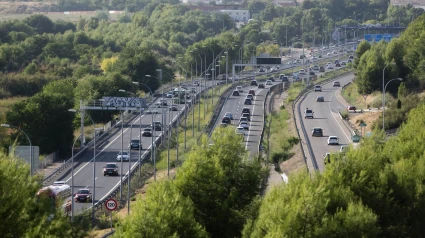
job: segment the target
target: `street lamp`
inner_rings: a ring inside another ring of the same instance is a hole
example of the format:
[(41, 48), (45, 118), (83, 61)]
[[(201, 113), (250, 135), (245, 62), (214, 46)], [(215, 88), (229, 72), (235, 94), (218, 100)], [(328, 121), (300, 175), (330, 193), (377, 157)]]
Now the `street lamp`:
[(386, 83), (383, 89), (383, 125), (382, 127), (385, 132), (385, 93), (387, 85), (391, 82), (395, 80), (401, 81), (404, 79), (400, 78), (395, 78), (393, 79), (392, 79)]
[[(121, 161), (120, 182), (120, 200), (122, 200), (122, 184), (123, 166), (123, 125), (124, 121), (123, 116), (123, 112), (124, 111), (120, 110), (121, 128)], [(119, 92), (125, 92), (125, 90), (121, 89), (119, 89)]]
[(314, 52), (315, 42), (315, 34), (316, 36), (315, 31), (315, 23), (318, 21), (322, 20), (322, 18), (319, 19), (314, 21), (313, 26), (313, 31), (314, 35), (313, 42), (313, 50)]
[(1, 124), (1, 127), (17, 129), (23, 133), (26, 137), (29, 143), (30, 149), (30, 176), (33, 176), (33, 169), (34, 164), (33, 159), (33, 154), (31, 141), (29, 137), (26, 132), (19, 127), (14, 126), (9, 124)]
[[(91, 115), (87, 115), (88, 117), (91, 121), (93, 125), (94, 129), (93, 130), (94, 136), (93, 157), (93, 188), (92, 207), (92, 219), (94, 219), (95, 215), (95, 208), (94, 210), (95, 202), (95, 197), (96, 179), (96, 130), (102, 129), (100, 128), (96, 128), (95, 125), (94, 120), (89, 116)], [(70, 109), (67, 111), (75, 113), (78, 111), (75, 109)], [(72, 160), (72, 169), (74, 166), (73, 161), (73, 157)], [(72, 192), (74, 188), (72, 184)], [(73, 176), (74, 175), (72, 171), (72, 178)], [(72, 204), (71, 205), (72, 207)]]
[[(152, 127), (151, 136), (151, 159), (153, 162), (154, 160), (153, 153), (155, 147), (154, 146), (154, 138), (153, 140), (154, 134), (153, 134), (154, 132)], [(150, 87), (147, 85), (143, 83), (139, 82), (133, 82), (133, 84), (140, 85), (142, 85), (148, 88), (150, 92), (152, 100), (153, 103), (153, 93)], [(139, 145), (139, 156), (138, 160), (139, 166), (139, 178), (141, 175), (141, 148)], [(142, 136), (141, 133), (141, 129), (142, 121), (141, 123), (142, 111), (142, 107), (140, 110), (140, 119), (139, 123), (140, 129), (139, 135), (140, 141)], [(154, 161), (154, 164), (154, 178), (156, 178), (156, 165)], [(151, 125), (153, 125), (154, 121), (154, 115), (153, 111), (151, 111), (152, 117), (152, 121)]]
[[(71, 187), (72, 191), (71, 194), (73, 197), (74, 179), (74, 165), (73, 167), (74, 161), (74, 147), (76, 142), (85, 132), (83, 131), (74, 141), (71, 150), (72, 150), (71, 153), (72, 153), (71, 162), (72, 166), (71, 167)], [(74, 199), (72, 196), (71, 203), (71, 222), (73, 221), (74, 215)], [(92, 209), (94, 210), (94, 206)]]

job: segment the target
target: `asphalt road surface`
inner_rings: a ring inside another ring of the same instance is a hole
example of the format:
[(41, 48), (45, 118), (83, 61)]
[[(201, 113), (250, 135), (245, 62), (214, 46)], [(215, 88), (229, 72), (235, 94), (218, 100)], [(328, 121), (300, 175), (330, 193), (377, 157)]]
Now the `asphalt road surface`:
[[(301, 118), (304, 124), (307, 134), (309, 140), (319, 169), (322, 172), (325, 167), (323, 154), (334, 152), (338, 152), (341, 145), (349, 145), (351, 141), (351, 135), (343, 123), (338, 114), (338, 111), (344, 110), (344, 105), (336, 98), (336, 92), (342, 88), (338, 87), (333, 87), (333, 82), (322, 85), (322, 92), (311, 92), (307, 94), (300, 107), (303, 116), (306, 108), (312, 109), (314, 113), (314, 119), (309, 119)], [(324, 137), (312, 137), (312, 129), (315, 127), (321, 127), (324, 131)], [(343, 86), (352, 80), (355, 77), (351, 74), (347, 76), (337, 79), (341, 84)], [(339, 139), (339, 145), (328, 145), (327, 142), (328, 136), (337, 136)], [(316, 102), (317, 96), (324, 96), (324, 102)]]

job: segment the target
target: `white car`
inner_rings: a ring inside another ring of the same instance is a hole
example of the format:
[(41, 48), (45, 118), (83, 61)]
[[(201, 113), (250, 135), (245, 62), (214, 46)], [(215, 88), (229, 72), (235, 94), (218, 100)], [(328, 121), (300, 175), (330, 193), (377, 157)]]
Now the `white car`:
[(118, 153), (117, 156), (116, 160), (119, 161), (121, 161), (121, 157), (122, 159), (124, 161), (129, 161), (129, 153), (124, 151), (122, 155), (123, 156), (121, 156), (121, 152)]
[(241, 117), (240, 119), (240, 123), (244, 122), (248, 123), (248, 121), (249, 121), (247, 117)]
[(237, 86), (236, 89), (237, 91), (242, 92), (243, 92), (242, 87), (243, 86)]
[(303, 69), (302, 68), (299, 72), (299, 74), (305, 74), (307, 72)]
[(314, 92), (321, 92), (322, 91), (322, 87), (320, 85), (316, 85), (314, 88)]
[(330, 53), (329, 51), (326, 55), (328, 56), (332, 54)]
[(60, 186), (67, 185), (66, 181), (57, 181), (53, 183), (53, 186)]
[(327, 68), (328, 69), (333, 69), (333, 66), (332, 65), (328, 65)]
[(339, 138), (336, 136), (329, 136), (327, 140), (327, 144), (330, 145), (339, 145)]
[(266, 85), (272, 85), (272, 81), (271, 80), (267, 80), (266, 83)]
[(310, 109), (306, 109), (304, 113), (304, 117), (307, 118), (314, 118), (313, 114), (315, 113)]
[(224, 117), (228, 117), (232, 120), (234, 120), (233, 115), (231, 112), (226, 112), (224, 116)]
[(244, 130), (249, 130), (249, 123), (247, 122), (242, 122), (239, 124), (239, 128), (240, 127), (244, 128)]
[(239, 126), (239, 127), (236, 128), (235, 131), (236, 134), (245, 135), (244, 128)]

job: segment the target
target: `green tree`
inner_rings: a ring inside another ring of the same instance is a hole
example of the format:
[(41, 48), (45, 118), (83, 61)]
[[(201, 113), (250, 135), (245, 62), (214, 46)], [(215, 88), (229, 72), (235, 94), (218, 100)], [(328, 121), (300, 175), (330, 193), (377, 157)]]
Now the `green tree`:
[[(29, 165), (20, 159), (9, 157), (0, 152), (0, 189), (3, 191), (0, 197), (0, 201), (3, 205), (0, 209), (0, 215), (3, 219), (0, 223), (0, 231), (3, 237), (72, 237), (72, 229), (67, 217), (63, 214), (61, 209), (55, 209), (52, 205), (50, 198), (41, 197), (37, 199), (35, 195), (41, 186), (40, 179), (38, 176), (31, 177), (29, 173)], [(61, 207), (60, 203), (57, 207)]]
[(165, 181), (153, 184), (148, 188), (145, 199), (137, 200), (129, 217), (122, 221), (120, 225), (113, 237), (195, 237), (193, 238), (209, 237), (204, 228), (194, 219), (194, 206), (192, 201), (188, 198), (182, 195), (172, 181)]
[(354, 68), (358, 68), (357, 67), (361, 58), (363, 54), (371, 48), (371, 44), (364, 40), (359, 43), (356, 50), (356, 56), (354, 60)]
[[(69, 100), (66, 96), (58, 94), (43, 93), (39, 93), (24, 101), (18, 103), (13, 106), (12, 110), (6, 114), (7, 123), (22, 128), (29, 136), (34, 146), (40, 146), (40, 153), (47, 154), (58, 150), (62, 153), (68, 151), (73, 139), (73, 135), (72, 120), (74, 115), (72, 115), (67, 111), (74, 106), (73, 100)], [(16, 136), (19, 132), (15, 132)], [(24, 137), (21, 141), (25, 141)]]
[(28, 17), (23, 21), (33, 28), (39, 34), (47, 33), (51, 33), (54, 32), (54, 24), (47, 16), (40, 14), (35, 14)]
[(187, 159), (180, 170), (176, 180), (176, 185), (183, 195), (188, 197), (193, 201), (195, 208), (195, 217), (198, 222), (203, 225), (212, 237), (238, 237), (246, 220), (242, 211), (248, 207), (260, 191), (260, 185), (264, 174), (259, 163), (246, 160), (244, 147), (241, 143), (241, 137), (235, 134), (233, 130), (228, 128), (219, 130), (214, 132), (211, 139), (213, 144), (210, 147), (207, 138), (203, 138), (202, 145), (188, 154)]

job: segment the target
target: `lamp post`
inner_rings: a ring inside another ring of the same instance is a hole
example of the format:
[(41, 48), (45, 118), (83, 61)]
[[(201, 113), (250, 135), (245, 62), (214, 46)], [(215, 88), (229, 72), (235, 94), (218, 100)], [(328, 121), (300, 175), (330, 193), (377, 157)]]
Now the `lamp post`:
[[(211, 50), (213, 57), (212, 56), (213, 61), (212, 59), (212, 64), (214, 67), (211, 68), (215, 69), (215, 59), (214, 51), (210, 48), (206, 46), (203, 47), (206, 48), (210, 50)], [(213, 70), (212, 75), (212, 80), (214, 86), (215, 80), (215, 73)], [(212, 104), (213, 104), (214, 88), (214, 87), (211, 88), (212, 92)], [(205, 116), (205, 110), (204, 112), (204, 118)]]
[[(73, 197), (74, 181), (74, 147), (76, 142), (84, 133), (83, 131), (74, 141), (71, 149), (72, 151), (71, 164), (71, 193)], [(72, 196), (71, 203), (71, 222), (73, 221), (74, 215), (74, 199)], [(94, 208), (93, 209), (94, 211)]]
[[(168, 127), (167, 138), (167, 166), (168, 176), (169, 178), (170, 164), (170, 138), (172, 134), (172, 125), (172, 119), (173, 113), (172, 109), (168, 111), (168, 117), (170, 121), (170, 122)], [(170, 74), (164, 71), (162, 72), (166, 73), (169, 76), (171, 81), (172, 81), (172, 78)], [(171, 109), (173, 106), (173, 100), (171, 100)]]
[(313, 42), (313, 54), (314, 54), (315, 40), (315, 34), (316, 36), (315, 32), (316, 34), (315, 29), (315, 24), (316, 22), (321, 20), (321, 18), (319, 19), (314, 21), (313, 26), (313, 31), (314, 35)]
[(394, 78), (387, 82), (383, 88), (383, 125), (382, 127), (385, 132), (385, 93), (387, 85), (391, 82), (395, 80), (401, 81), (404, 79), (400, 78)]
[[(93, 157), (93, 188), (92, 207), (92, 219), (94, 219), (95, 214), (94, 204), (95, 206), (95, 197), (96, 179), (96, 130), (102, 129), (100, 128), (96, 128), (95, 125), (94, 121), (90, 115), (87, 115), (88, 117), (91, 121), (93, 125), (94, 129), (93, 133), (94, 135)], [(67, 111), (75, 113), (78, 111), (75, 109), (70, 109)], [(72, 168), (74, 166), (73, 162), (72, 164)]]
[[(154, 161), (153, 153), (154, 147), (154, 139), (153, 141), (154, 134), (153, 129), (152, 127), (151, 136), (151, 161)], [(147, 85), (143, 83), (139, 82), (133, 82), (133, 84), (140, 85), (142, 85), (148, 88), (150, 92), (152, 100), (153, 103), (153, 93), (150, 87)], [(138, 160), (139, 166), (139, 178), (141, 175), (141, 148), (139, 145), (139, 156)], [(141, 142), (141, 127), (142, 107), (140, 110), (140, 120), (139, 118), (140, 131), (139, 136)], [(151, 110), (152, 119), (152, 123), (151, 123), (153, 126), (154, 118), (154, 114)], [(156, 172), (156, 167), (154, 167), (154, 175)]]
[[(121, 163), (120, 168), (121, 166), (120, 173), (120, 200), (122, 200), (122, 184), (123, 166), (123, 125), (124, 121), (123, 116), (123, 112), (124, 111), (120, 110), (121, 128)], [(124, 92), (126, 91), (121, 89), (122, 90), (118, 90), (122, 92), (124, 91)]]
[(30, 149), (30, 176), (33, 176), (33, 169), (34, 171), (33, 165), (34, 167), (33, 157), (32, 144), (30, 139), (26, 132), (19, 127), (8, 124), (1, 124), (1, 127), (17, 129), (23, 133), (26, 137), (29, 143)]
[[(391, 65), (395, 65), (395, 62), (391, 62), (387, 64), (386, 64), (384, 68), (383, 69), (382, 86), (383, 93), (382, 98), (383, 115), (384, 117), (385, 113), (385, 104), (384, 106), (385, 100), (385, 70), (387, 67), (387, 66)], [(383, 120), (383, 125), (382, 129), (385, 130), (384, 123), (384, 118)]]
[[(156, 181), (156, 142), (157, 141), (153, 140), (153, 145), (152, 143), (153, 149), (153, 153), (154, 171), (154, 181)], [(156, 77), (151, 75), (145, 75), (146, 77), (150, 77), (154, 78), (159, 79), (162, 85), (162, 73), (160, 75), (161, 78)], [(162, 130), (164, 126), (164, 115), (163, 111), (161, 111), (162, 121)], [(154, 132), (155, 128), (153, 122), (152, 125), (152, 140), (154, 136)], [(156, 69), (158, 70), (156, 71), (163, 72), (160, 70)], [(163, 91), (163, 86), (162, 89)], [(163, 92), (162, 93), (163, 95)], [(152, 116), (153, 118), (153, 115)]]

